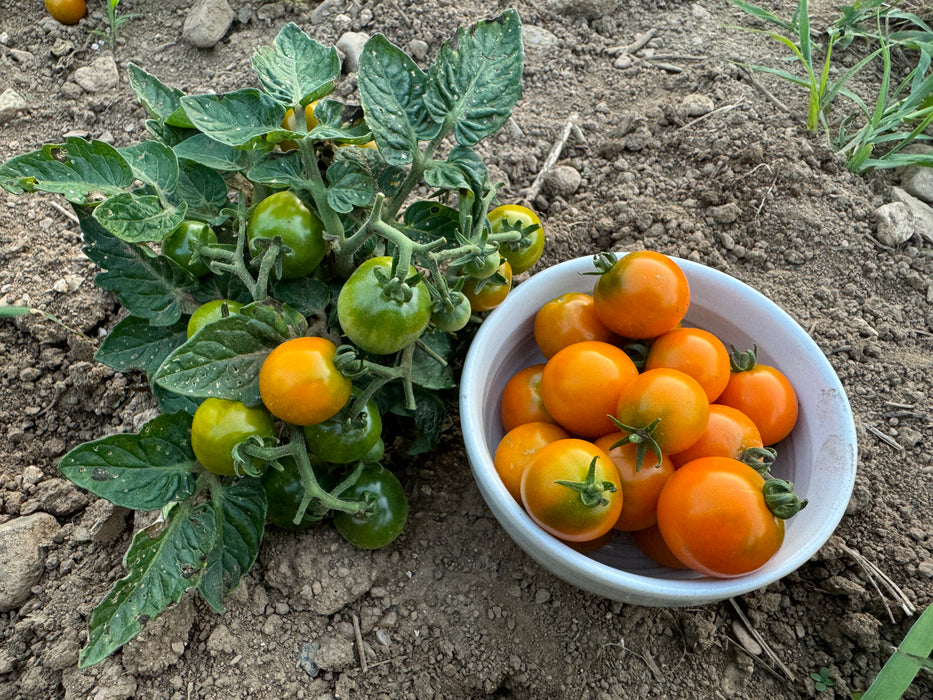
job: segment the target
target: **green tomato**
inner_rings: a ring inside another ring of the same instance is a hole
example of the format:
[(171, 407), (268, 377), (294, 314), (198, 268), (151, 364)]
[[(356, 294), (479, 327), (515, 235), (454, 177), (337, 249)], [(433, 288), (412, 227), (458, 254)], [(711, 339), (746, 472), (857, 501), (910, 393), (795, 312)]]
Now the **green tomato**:
[(162, 242), (162, 253), (173, 260), (196, 277), (202, 277), (210, 271), (205, 261), (199, 258), (194, 260), (195, 253), (201, 246), (217, 244), (218, 240), (216, 235), (212, 228), (205, 223), (193, 220), (185, 220)]
[(532, 210), (520, 205), (502, 205), (489, 212), (488, 217), (493, 233), (501, 233), (514, 230), (522, 231), (523, 235), (518, 241), (500, 245), (500, 253), (510, 263), (513, 274), (519, 274), (533, 267), (541, 257), (545, 243), (545, 233), (538, 217)]
[(231, 300), (221, 299), (208, 302), (200, 306), (191, 316), (187, 325), (187, 337), (190, 338), (200, 329), (220, 319), (239, 312), (244, 304)]
[[(299, 523), (293, 522), (304, 495), (304, 487), (299, 469), (294, 459), (290, 456), (285, 456), (279, 460), (284, 469), (278, 470), (268, 466), (262, 475), (261, 480), (266, 492), (268, 505), (267, 521), (282, 529), (293, 530), (305, 529), (321, 521), (329, 510), (317, 499), (312, 499)], [(315, 475), (322, 488), (329, 491), (337, 485), (337, 480), (329, 469), (315, 469)]]
[[(394, 353), (414, 342), (421, 336), (431, 319), (432, 303), (429, 290), (422, 281), (412, 287), (412, 296), (407, 302), (388, 297), (384, 290), (384, 284), (377, 274), (378, 270), (385, 279), (391, 277), (392, 257), (376, 257), (366, 261), (359, 266), (345, 283), (338, 297), (338, 320), (345, 335), (362, 350), (374, 354), (389, 354)], [(415, 268), (409, 267), (409, 276), (417, 274)]]
[(440, 309), (435, 309), (432, 315), (432, 321), (437, 329), (446, 332), (455, 332), (460, 330), (465, 327), (471, 318), (472, 312), (470, 301), (462, 292), (454, 291), (449, 294), (452, 305), (449, 309), (445, 306)]
[(263, 239), (271, 239), (276, 236), (280, 237), (283, 243), (291, 249), (282, 259), (281, 279), (291, 279), (303, 277), (314, 271), (320, 264), (327, 249), (323, 235), (324, 227), (320, 220), (295, 193), (285, 190), (273, 194), (265, 198), (252, 210), (247, 228), (250, 255), (257, 258), (262, 252), (256, 241)]
[(354, 402), (352, 398), (343, 409), (333, 417), (322, 422), (304, 427), (308, 450), (327, 462), (342, 464), (362, 460), (375, 446), (381, 435), (382, 429), (382, 419), (375, 401), (371, 399), (367, 402), (362, 413), (357, 417), (349, 415)]
[(366, 455), (361, 460), (368, 463), (380, 463), (383, 459), (385, 455), (385, 443), (381, 435), (374, 445)]
[(334, 524), (339, 533), (350, 543), (362, 549), (375, 549), (383, 547), (394, 541), (404, 528), (407, 521), (409, 507), (406, 495), (399, 481), (392, 472), (377, 464), (367, 464), (355, 483), (339, 496), (346, 500), (356, 500), (365, 502), (367, 506), (362, 512), (353, 515), (340, 511), (334, 512)]
[(477, 279), (485, 279), (493, 275), (499, 267), (500, 261), (500, 254), (497, 248), (482, 258), (475, 258), (463, 266), (462, 270), (462, 274)]
[(235, 474), (232, 451), (235, 446), (253, 435), (272, 438), (276, 435), (274, 419), (263, 407), (251, 408), (238, 401), (208, 397), (197, 409), (193, 418), (191, 437), (191, 445), (198, 462), (208, 470), (220, 475), (231, 476)]

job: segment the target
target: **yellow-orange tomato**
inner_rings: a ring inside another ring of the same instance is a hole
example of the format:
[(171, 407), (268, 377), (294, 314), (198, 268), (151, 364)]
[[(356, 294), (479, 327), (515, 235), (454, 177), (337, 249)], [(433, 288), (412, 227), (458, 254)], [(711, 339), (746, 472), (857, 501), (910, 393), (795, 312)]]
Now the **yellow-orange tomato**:
[(50, 15), (56, 20), (62, 24), (71, 25), (77, 24), (86, 14), (86, 5), (85, 0), (45, 0), (45, 6)]
[(739, 576), (755, 571), (765, 564), (781, 546), (785, 531), (784, 522), (773, 514), (767, 506), (763, 489), (765, 481), (754, 469), (734, 459), (722, 457), (705, 457), (690, 462), (677, 469), (667, 481), (658, 501), (658, 527), (671, 552), (688, 567), (714, 577), (727, 578)]
[(608, 455), (590, 442), (569, 438), (549, 443), (538, 451), (524, 472), (521, 484), (521, 500), (530, 517), (547, 532), (565, 541), (580, 542), (596, 539), (609, 531), (617, 520), (622, 507), (623, 495), (617, 471)]
[(667, 480), (674, 471), (674, 465), (667, 456), (662, 456), (661, 466), (655, 467), (656, 458), (650, 455), (641, 467), (637, 469), (637, 446), (628, 442), (612, 449), (613, 445), (626, 437), (623, 433), (617, 432), (602, 437), (595, 441), (595, 445), (607, 453), (612, 460), (619, 474), (624, 498), (620, 516), (614, 526), (616, 530), (627, 531), (641, 530), (655, 524), (658, 520), (656, 511), (658, 498)]
[(297, 425), (314, 425), (334, 416), (346, 403), (350, 396), (352, 388), (351, 380), (339, 372), (334, 363), (336, 347), (331, 341), (318, 337), (301, 337), (284, 342), (275, 348), (267, 357), (260, 368), (259, 387), (261, 398), (267, 409), (276, 417), (286, 422)]
[(569, 438), (568, 432), (556, 424), (543, 422), (531, 422), (521, 424), (508, 432), (499, 443), (494, 458), (494, 464), (502, 482), (516, 501), (521, 502), (520, 488), (522, 476), (525, 469), (539, 450), (554, 441)]
[(740, 411), (732, 407), (719, 404), (711, 404), (706, 428), (698, 440), (684, 451), (670, 455), (672, 461), (677, 468), (700, 457), (719, 456), (741, 459), (744, 451), (751, 448), (761, 448), (763, 444), (759, 431), (750, 418)]
[(799, 410), (798, 401), (795, 390), (785, 375), (774, 367), (756, 362), (751, 369), (732, 373), (726, 387), (717, 401), (722, 404), (734, 407), (744, 413), (755, 423), (761, 435), (762, 442), (767, 446), (775, 444), (789, 435), (796, 422)]
[(549, 358), (568, 345), (578, 342), (592, 340), (611, 342), (615, 339), (615, 334), (604, 325), (596, 313), (592, 296), (584, 293), (566, 293), (544, 304), (536, 314), (534, 322), (534, 338), (544, 357)]
[(730, 378), (730, 360), (728, 351), (723, 343), (713, 334), (698, 328), (677, 328), (658, 337), (652, 342), (644, 368), (651, 369), (665, 367), (682, 371), (697, 380), (704, 389), (710, 402), (715, 401), (725, 388)]
[(620, 394), (626, 386), (635, 381), (638, 376), (637, 368), (625, 352), (617, 347), (601, 341), (585, 341), (565, 347), (548, 360), (542, 373), (541, 394), (546, 408), (559, 424), (573, 434), (595, 438), (617, 430), (608, 416), (615, 413)]
[(524, 368), (514, 375), (507, 383), (502, 393), (501, 416), (504, 429), (510, 431), (522, 423), (538, 422), (557, 423), (544, 406), (540, 391), (541, 380), (544, 364), (540, 363)]
[(492, 310), (504, 301), (511, 289), (512, 281), (512, 271), (510, 263), (503, 259), (496, 271), (505, 281), (505, 283), (493, 282), (492, 277), (481, 279), (470, 278), (465, 282), (462, 291), (470, 302), (471, 307), (474, 312), (480, 312)]
[[(317, 126), (319, 122), (314, 115), (314, 109), (317, 104), (317, 100), (305, 106), (304, 110), (306, 130), (310, 131)], [(293, 108), (289, 108), (286, 112), (281, 124), (282, 128), (292, 131), (297, 131), (297, 122)], [(289, 140), (284, 140), (279, 143), (279, 147), (284, 151), (297, 149), (297, 144)]]

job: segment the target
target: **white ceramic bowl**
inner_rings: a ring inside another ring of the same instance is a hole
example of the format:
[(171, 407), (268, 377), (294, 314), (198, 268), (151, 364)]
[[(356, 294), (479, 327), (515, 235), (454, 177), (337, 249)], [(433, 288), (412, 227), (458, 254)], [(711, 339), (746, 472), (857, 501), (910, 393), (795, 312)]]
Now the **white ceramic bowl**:
[(799, 395), (799, 419), (791, 435), (779, 445), (774, 475), (794, 482), (796, 492), (810, 504), (787, 523), (783, 547), (760, 570), (734, 579), (714, 579), (695, 572), (660, 567), (640, 552), (628, 533), (615, 532), (611, 542), (593, 554), (583, 555), (539, 529), (507, 491), (496, 473), (492, 457), (504, 433), (500, 419), (501, 393), (507, 381), (521, 368), (544, 361), (533, 340), (533, 319), (539, 306), (570, 290), (591, 293), (595, 277), (580, 274), (594, 269), (591, 255), (558, 264), (535, 275), (518, 286), (484, 322), (469, 349), (461, 379), (460, 412), (466, 450), (476, 482), (489, 508), (512, 539), (542, 566), (573, 585), (613, 600), (649, 606), (687, 606), (717, 601), (758, 589), (787, 575), (807, 561), (831, 535), (843, 515), (853, 487), (857, 460), (856, 436), (851, 411), (842, 386), (822, 351), (796, 322), (774, 303), (747, 285), (715, 269), (676, 258), (691, 286), (691, 304), (683, 324), (703, 328), (742, 350), (759, 345), (759, 361), (777, 367), (787, 376)]

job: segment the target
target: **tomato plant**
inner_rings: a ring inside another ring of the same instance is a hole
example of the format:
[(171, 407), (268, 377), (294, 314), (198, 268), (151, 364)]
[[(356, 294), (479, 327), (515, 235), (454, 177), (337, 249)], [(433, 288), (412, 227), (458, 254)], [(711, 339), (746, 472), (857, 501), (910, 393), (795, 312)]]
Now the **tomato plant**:
[[(320, 522), (330, 510), (322, 503), (316, 499), (309, 503), (299, 521), (295, 523), (305, 491), (301, 473), (293, 457), (285, 456), (279, 462), (281, 469), (269, 468), (263, 473), (261, 480), (268, 504), (267, 521), (282, 529), (291, 530), (304, 530)], [(336, 475), (327, 468), (315, 469), (315, 475), (320, 485), (328, 491), (337, 485)]]
[(259, 373), (259, 390), (263, 403), (274, 416), (288, 423), (304, 426), (314, 425), (333, 417), (349, 400), (353, 383), (337, 369), (334, 363), (336, 347), (329, 339), (317, 337), (299, 337), (287, 341), (278, 346), (265, 358)]
[(50, 15), (56, 20), (62, 24), (71, 25), (77, 24), (86, 14), (87, 10), (85, 0), (45, 0), (45, 6)]
[(684, 274), (672, 259), (656, 251), (634, 251), (618, 259), (614, 254), (603, 254), (595, 258), (597, 280), (593, 292), (595, 307), (598, 316), (607, 327), (624, 338), (643, 339), (656, 337), (676, 327), (685, 316), (690, 300), (689, 284)]
[(402, 531), (407, 521), (409, 509), (408, 500), (399, 481), (393, 473), (378, 464), (367, 464), (353, 484), (341, 494), (343, 498), (365, 504), (364, 509), (357, 513), (337, 512), (334, 516), (334, 524), (339, 533), (351, 544), (364, 549), (374, 549), (383, 547), (395, 540)]
[(731, 406), (746, 414), (758, 428), (764, 445), (775, 445), (789, 434), (796, 422), (799, 408), (795, 390), (785, 375), (774, 367), (757, 362), (757, 347), (747, 352), (732, 352), (732, 371), (728, 384), (718, 400), (722, 404)]
[(480, 312), (492, 310), (504, 301), (511, 289), (512, 281), (512, 269), (508, 260), (502, 260), (492, 275), (482, 279), (471, 278), (467, 280), (463, 288), (463, 292), (469, 301), (474, 312)]
[(533, 330), (536, 343), (544, 356), (549, 358), (568, 345), (578, 342), (594, 340), (610, 343), (614, 341), (616, 335), (604, 325), (596, 313), (592, 295), (572, 292), (563, 294), (543, 305), (535, 315)]
[(610, 416), (615, 414), (621, 393), (626, 386), (638, 378), (637, 368), (625, 352), (617, 347), (600, 341), (586, 341), (567, 346), (550, 358), (542, 371), (541, 386), (541, 395), (546, 409), (560, 425), (572, 433), (584, 437), (598, 437), (616, 430)]
[(544, 422), (531, 422), (522, 424), (507, 432), (498, 445), (493, 460), (498, 474), (506, 488), (515, 499), (520, 502), (521, 481), (525, 469), (539, 450), (549, 443), (570, 437), (566, 431), (556, 424)]
[[(64, 476), (88, 491), (125, 508), (163, 511), (165, 521), (159, 532), (137, 532), (124, 559), (128, 570), (90, 616), (87, 644), (78, 657), (82, 668), (101, 662), (192, 588), (216, 611), (256, 561), (268, 513), (279, 519), (280, 468), (289, 474), (293, 522), (322, 515), (361, 547), (381, 546), (395, 537), (405, 523), (404, 492), (396, 478), (374, 463), (382, 458), (386, 444), (362, 427), (372, 399), (401, 420), (392, 444), (414, 455), (434, 448), (441, 436), (457, 367), (471, 334), (449, 335), (473, 322), (463, 269), (470, 260), (481, 264), (480, 275), (492, 268), (493, 253), (523, 242), (531, 231), (494, 228), (488, 216), (500, 202), (476, 145), (504, 125), (521, 94), (522, 26), (515, 10), (456, 31), (426, 71), (379, 33), (366, 41), (355, 82), (338, 91), (342, 63), (335, 49), (316, 42), (292, 22), (281, 29), (272, 46), (257, 48), (250, 63), (254, 76), (227, 76), (242, 87), (225, 93), (185, 94), (134, 64), (126, 66), (127, 85), (147, 114), (145, 140), (122, 147), (71, 136), (0, 164), (0, 186), (15, 195), (39, 191), (63, 194), (78, 216), (87, 257), (102, 270), (95, 282), (118, 299), (125, 312), (98, 348), (96, 359), (121, 372), (141, 372), (152, 389), (161, 413), (138, 432), (110, 436), (73, 448), (59, 464)], [(321, 471), (325, 459), (350, 460), (335, 485)], [(483, 295), (508, 284), (500, 271), (485, 278)], [(341, 442), (359, 429), (366, 434), (351, 450)], [(352, 104), (336, 98), (355, 91)]]
[(791, 513), (781, 508), (792, 495), (789, 483), (774, 479), (766, 480), (754, 469), (734, 459), (723, 457), (707, 457), (692, 461), (677, 469), (664, 486), (658, 501), (658, 527), (671, 552), (688, 567), (714, 577), (729, 578), (753, 572), (765, 564), (781, 546), (784, 536), (784, 519), (791, 516), (799, 507)]
[(531, 518), (547, 532), (565, 541), (578, 542), (596, 539), (610, 530), (617, 521), (623, 504), (623, 496), (616, 469), (608, 455), (590, 442), (573, 438), (553, 441), (541, 448), (523, 472), (520, 490), (522, 503)]
[(555, 423), (556, 421), (546, 409), (541, 394), (541, 381), (544, 364), (535, 364), (521, 370), (511, 377), (502, 392), (500, 413), (503, 426), (507, 432), (524, 423), (537, 422)]

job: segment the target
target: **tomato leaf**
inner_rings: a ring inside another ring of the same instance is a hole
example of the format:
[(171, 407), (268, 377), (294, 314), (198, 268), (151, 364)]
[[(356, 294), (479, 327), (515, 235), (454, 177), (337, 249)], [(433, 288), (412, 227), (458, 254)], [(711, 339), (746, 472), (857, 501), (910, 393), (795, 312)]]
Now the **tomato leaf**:
[(429, 140), (439, 133), (441, 124), (433, 121), (423, 102), (427, 75), (402, 50), (392, 44), (380, 33), (367, 40), (360, 58), (358, 85), (361, 102), (366, 119), (380, 152), (388, 163), (399, 166), (412, 163), (419, 152), (419, 140)]
[(162, 413), (174, 413), (180, 411), (184, 411), (193, 416), (200, 404), (201, 400), (171, 392), (156, 384), (150, 382), (150, 388), (159, 405), (159, 408)]
[(146, 246), (122, 241), (109, 233), (83, 208), (76, 208), (84, 236), (85, 244), (84, 251), (90, 260), (106, 271), (95, 277), (95, 283), (104, 290), (115, 292), (130, 313), (146, 319), (154, 325), (168, 326), (177, 322), (184, 310), (189, 311), (197, 306), (191, 295), (198, 290), (197, 280), (183, 269), (165, 257), (156, 255)]
[(175, 393), (201, 398), (214, 397), (240, 401), (250, 406), (258, 405), (260, 401), (258, 385), (259, 369), (269, 352), (290, 337), (289, 328), (283, 316), (270, 306), (259, 302), (244, 307), (237, 313), (204, 326), (166, 359), (153, 378), (156, 383)]
[(308, 183), (298, 151), (291, 151), (285, 154), (267, 154), (247, 171), (247, 178), (251, 181), (264, 184), (271, 184), (283, 186), (293, 189), (307, 189)]
[(436, 447), (440, 439), (447, 416), (446, 406), (441, 398), (435, 393), (415, 388), (416, 408), (413, 416), (418, 435), (407, 451), (410, 456), (432, 452)]
[(213, 503), (219, 522), (217, 538), (209, 554), (197, 588), (205, 601), (218, 613), (224, 613), (223, 597), (234, 589), (255, 562), (263, 535), (267, 509), (266, 493), (259, 478), (241, 477), (223, 488), (212, 491)]
[(296, 279), (276, 281), (274, 285), (273, 294), (274, 298), (290, 306), (306, 317), (312, 317), (322, 319), (326, 319), (328, 306), (334, 302), (334, 298), (328, 285), (320, 280), (310, 277), (305, 277)]
[(355, 207), (363, 207), (371, 204), (375, 197), (375, 186), (372, 176), (363, 166), (360, 162), (351, 157), (338, 155), (327, 170), (326, 174), (328, 183), (327, 198), (332, 208), (339, 213), (350, 213)]
[(142, 182), (151, 186), (161, 195), (165, 195), (174, 191), (178, 185), (179, 167), (177, 157), (171, 148), (164, 144), (157, 141), (149, 140), (138, 144), (118, 149), (119, 153), (123, 156), (132, 169), (134, 176)]
[(245, 151), (219, 142), (204, 134), (198, 133), (175, 145), (173, 149), (177, 158), (198, 163), (202, 165), (215, 170), (231, 172), (246, 169), (249, 164), (252, 151)]
[(133, 183), (133, 173), (131, 167), (114, 147), (99, 141), (90, 142), (71, 136), (64, 145), (47, 145), (40, 150), (13, 158), (0, 166), (0, 186), (12, 193), (32, 192), (37, 190), (61, 194), (69, 201), (76, 204), (86, 204), (91, 194), (95, 201), (121, 193)]
[(178, 601), (187, 589), (198, 584), (205, 561), (217, 537), (216, 517), (212, 503), (203, 503), (191, 509), (187, 503), (177, 506), (169, 512), (166, 524), (157, 537), (153, 538), (145, 531), (137, 532), (123, 560), (129, 574), (118, 581), (93, 612), (90, 619), (88, 642), (79, 654), (79, 667), (84, 668), (97, 664), (139, 633), (147, 622)]
[(93, 217), (108, 231), (119, 239), (132, 243), (163, 240), (184, 221), (187, 211), (187, 203), (181, 202), (178, 207), (164, 207), (159, 197), (155, 195), (137, 195), (126, 192), (111, 197), (94, 208)]
[(406, 226), (406, 230), (426, 242), (440, 238), (454, 242), (460, 229), (459, 214), (457, 210), (434, 201), (422, 200), (412, 204), (405, 210), (403, 220)]
[(104, 339), (95, 355), (96, 360), (115, 370), (123, 372), (132, 369), (141, 369), (149, 376), (158, 368), (169, 354), (186, 340), (186, 323), (182, 321), (166, 326), (153, 326), (145, 319), (130, 315), (120, 321)]
[(513, 106), (521, 96), (521, 79), (523, 68), (523, 54), (520, 19), (516, 11), (510, 9), (493, 20), (479, 22), (467, 28), (460, 28), (453, 39), (444, 43), (436, 60), (429, 70), (424, 92), (424, 103), (433, 120), (453, 127), (457, 143), (471, 147), (504, 124), (511, 114)]
[(289, 134), (279, 126), (284, 118), (285, 108), (271, 97), (255, 89), (244, 89), (222, 95), (209, 95), (187, 96), (181, 98), (183, 108), (195, 127), (202, 132), (218, 142), (231, 146), (242, 146), (267, 134)]
[(178, 185), (172, 199), (180, 205), (187, 205), (187, 218), (195, 218), (216, 226), (229, 218), (221, 212), (227, 205), (227, 186), (223, 177), (217, 172), (202, 164), (190, 161), (181, 161), (180, 166)]
[[(448, 365), (441, 364), (427, 352), (419, 346), (414, 351), (412, 366), (412, 382), (424, 388), (434, 390), (438, 390), (455, 388), (456, 384), (452, 368)], [(450, 334), (443, 332), (434, 331), (424, 333), (419, 340), (429, 347), (433, 352), (446, 360), (453, 355), (453, 344)]]
[(154, 76), (134, 64), (130, 63), (127, 67), (128, 80), (136, 98), (153, 119), (174, 126), (190, 128), (192, 125), (181, 108), (180, 97), (185, 96), (183, 92), (175, 88), (171, 88), (164, 84)]
[(78, 486), (117, 505), (137, 510), (158, 510), (173, 501), (185, 500), (194, 493), (196, 472), (199, 468), (190, 445), (191, 415), (182, 412), (171, 414), (163, 414), (146, 424), (138, 434), (117, 434), (77, 446), (62, 458), (59, 468), (63, 475)]
[[(319, 140), (329, 140), (344, 143), (360, 145), (372, 140), (372, 134), (369, 127), (364, 118), (364, 113), (360, 107), (346, 105), (341, 102), (333, 100), (321, 100), (314, 110), (314, 114), (319, 123), (308, 134), (313, 138)], [(292, 138), (302, 135), (295, 133)]]
[(333, 47), (328, 48), (313, 40), (294, 23), (288, 23), (277, 35), (272, 46), (259, 47), (251, 58), (252, 67), (265, 91), (277, 101), (288, 106), (305, 105), (330, 93), (334, 88), (334, 82), (341, 69), (340, 59)]

